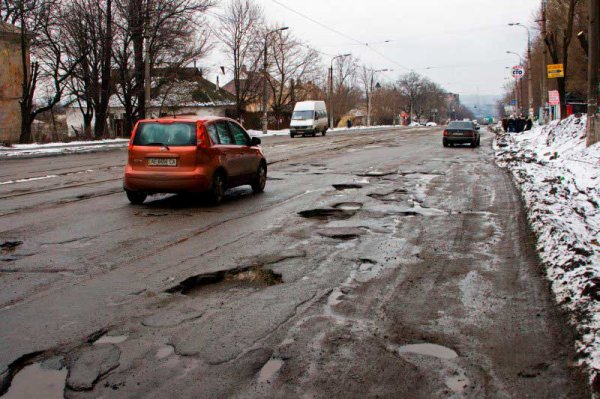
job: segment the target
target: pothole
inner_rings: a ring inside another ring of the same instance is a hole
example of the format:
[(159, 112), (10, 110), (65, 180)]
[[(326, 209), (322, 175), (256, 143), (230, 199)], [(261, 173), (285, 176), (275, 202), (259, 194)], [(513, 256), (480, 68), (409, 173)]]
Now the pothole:
[(414, 354), (427, 356), (434, 357), (447, 360), (456, 358), (459, 355), (455, 351), (449, 348), (440, 345), (428, 343), (422, 343), (418, 344), (412, 344), (401, 346), (396, 351), (401, 354)]
[(269, 269), (265, 269), (263, 265), (259, 265), (229, 270), (225, 270), (212, 273), (206, 273), (193, 276), (186, 279), (175, 286), (168, 289), (164, 292), (171, 293), (180, 293), (184, 295), (189, 295), (200, 290), (206, 286), (222, 283), (233, 283), (244, 284), (254, 286), (270, 286), (283, 283), (281, 274), (276, 273)]
[(5, 241), (1, 244), (0, 245), (0, 251), (3, 253), (7, 253), (15, 251), (17, 247), (21, 246), (23, 243), (23, 241), (14, 240), (16, 241)]
[(359, 189), (363, 187), (363, 185), (361, 184), (354, 184), (348, 183), (350, 184), (334, 184), (332, 185), (336, 190), (341, 191), (352, 189)]
[(352, 211), (348, 210), (332, 208), (317, 208), (298, 212), (298, 215), (304, 218), (318, 219), (322, 220), (335, 219), (347, 219), (355, 215), (356, 211)]
[(362, 177), (382, 177), (395, 174), (398, 172), (394, 171), (385, 171), (374, 170), (370, 171), (358, 173), (355, 175)]
[(356, 211), (360, 210), (363, 206), (363, 204), (358, 202), (341, 202), (343, 203), (338, 203), (334, 205), (333, 206), (334, 209), (340, 209), (346, 211)]
[(279, 359), (270, 359), (261, 369), (258, 376), (258, 383), (271, 383), (274, 377), (278, 372), (284, 364), (283, 360)]
[(350, 240), (355, 239), (365, 234), (365, 230), (363, 228), (349, 227), (331, 227), (317, 230), (317, 234), (326, 237), (335, 239), (346, 240)]
[(61, 358), (56, 361), (50, 361), (34, 363), (24, 367), (13, 377), (7, 392), (1, 397), (4, 399), (24, 399), (31, 398), (62, 399), (64, 396), (64, 392), (68, 371), (64, 366)]

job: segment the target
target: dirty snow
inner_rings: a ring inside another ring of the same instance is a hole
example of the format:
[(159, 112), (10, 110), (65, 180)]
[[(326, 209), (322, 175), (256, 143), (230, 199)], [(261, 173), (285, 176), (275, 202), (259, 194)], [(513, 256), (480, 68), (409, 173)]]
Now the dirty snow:
[(521, 191), (528, 214), (529, 221), (537, 236), (537, 246), (558, 303), (567, 309), (578, 334), (577, 347), (580, 363), (590, 371), (590, 381), (600, 383), (600, 143), (585, 148), (586, 118), (572, 116), (562, 121), (555, 121), (546, 126), (536, 127), (529, 132), (508, 134), (499, 133), (494, 141), (497, 163), (511, 172)]
[(43, 156), (74, 153), (92, 152), (109, 149), (126, 147), (128, 143), (129, 139), (106, 139), (108, 140), (86, 141), (60, 142), (41, 144), (17, 144), (10, 147), (0, 146), (0, 158), (13, 158), (22, 157)]

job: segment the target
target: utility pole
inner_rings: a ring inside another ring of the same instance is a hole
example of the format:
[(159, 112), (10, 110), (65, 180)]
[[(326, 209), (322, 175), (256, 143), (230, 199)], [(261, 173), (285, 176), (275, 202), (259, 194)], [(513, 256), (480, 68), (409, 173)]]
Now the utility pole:
[(263, 55), (264, 56), (263, 69), (263, 107), (262, 126), (262, 130), (263, 134), (268, 134), (268, 92), (267, 88), (268, 74), (268, 55), (267, 57), (268, 49), (268, 40), (270, 34), (282, 31), (289, 29), (288, 27), (283, 27), (267, 32), (265, 36)]
[(508, 26), (516, 26), (524, 28), (527, 32), (527, 75), (528, 83), (528, 103), (527, 116), (533, 117), (530, 112), (531, 109), (532, 111), (533, 105), (532, 80), (531, 65), (532, 60), (531, 55), (531, 36), (530, 31), (528, 27), (518, 22), (514, 23), (509, 23)]
[(371, 117), (372, 101), (373, 91), (374, 77), (375, 73), (381, 72), (385, 72), (390, 71), (387, 69), (382, 69), (378, 70), (372, 70), (371, 72), (369, 88), (367, 102), (367, 126), (371, 126)]
[(330, 65), (329, 72), (329, 88), (330, 98), (329, 105), (330, 125), (330, 129), (334, 129), (334, 116), (333, 95), (334, 97), (333, 88), (333, 66), (334, 60), (339, 59), (337, 58), (342, 58), (352, 55), (349, 53), (346, 54), (338, 55), (332, 58)]
[[(543, 124), (547, 123), (546, 106), (548, 102), (547, 77), (547, 47), (544, 42), (543, 49), (542, 78), (542, 93), (541, 97), (542, 99), (543, 115), (542, 122)], [(547, 0), (542, 0), (542, 40), (545, 41), (547, 36), (547, 18), (546, 14)]]
[(589, 27), (588, 31), (589, 35), (588, 50), (588, 87), (587, 130), (587, 147), (600, 141), (600, 117), (598, 113), (598, 105), (600, 94), (600, 74), (599, 70), (600, 64), (600, 0), (588, 0), (589, 6)]

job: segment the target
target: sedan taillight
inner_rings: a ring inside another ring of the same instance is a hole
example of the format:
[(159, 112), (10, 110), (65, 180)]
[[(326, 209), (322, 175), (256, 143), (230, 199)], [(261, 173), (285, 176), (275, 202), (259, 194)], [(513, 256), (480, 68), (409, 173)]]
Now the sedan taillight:
[(448, 136), (448, 131), (446, 130), (443, 131), (443, 136), (446, 137)]

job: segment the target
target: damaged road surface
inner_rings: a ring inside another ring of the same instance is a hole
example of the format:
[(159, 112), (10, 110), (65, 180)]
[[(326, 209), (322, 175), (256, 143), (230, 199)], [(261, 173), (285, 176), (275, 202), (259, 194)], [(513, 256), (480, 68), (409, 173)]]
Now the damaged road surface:
[(155, 196), (141, 206), (130, 206), (120, 187), (125, 151), (3, 162), (1, 180), (14, 181), (0, 186), (0, 393), (7, 397), (128, 398), (301, 397), (348, 397), (465, 398), (590, 397), (585, 377), (575, 365), (574, 334), (552, 300), (517, 193), (507, 174), (494, 165), (489, 135), (483, 132), (481, 148), (442, 148), (440, 129), (406, 129), (381, 132), (335, 133), (312, 139), (267, 138), (263, 141), (270, 177), (265, 194), (253, 195), (249, 187), (229, 191), (222, 206), (210, 207), (190, 196)]

